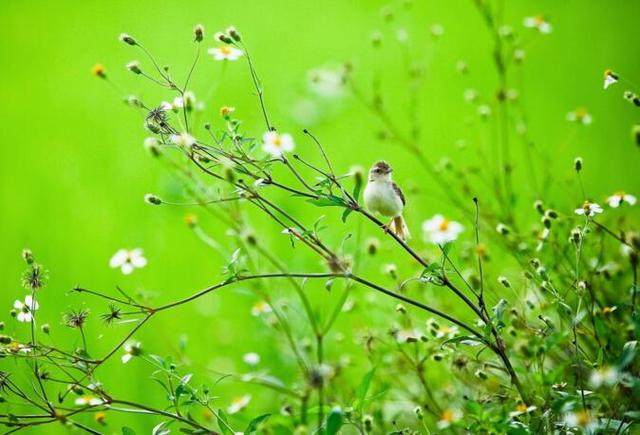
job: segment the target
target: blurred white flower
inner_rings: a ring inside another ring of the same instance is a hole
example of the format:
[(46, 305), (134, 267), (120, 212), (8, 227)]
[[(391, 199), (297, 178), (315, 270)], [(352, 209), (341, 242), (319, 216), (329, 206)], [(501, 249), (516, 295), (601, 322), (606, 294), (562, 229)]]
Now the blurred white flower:
[(635, 205), (637, 200), (635, 196), (628, 194), (624, 192), (617, 192), (607, 198), (606, 201), (609, 206), (613, 208), (619, 207), (622, 203), (626, 203), (630, 205)]
[(263, 136), (263, 150), (269, 154), (274, 157), (280, 157), (283, 153), (292, 151), (295, 147), (292, 136), (289, 134), (280, 134), (274, 131), (267, 131)]
[(309, 70), (307, 77), (309, 89), (314, 93), (320, 96), (329, 98), (342, 96), (345, 90), (344, 83), (344, 73), (341, 69), (319, 68)]
[(257, 317), (261, 315), (261, 314), (270, 313), (272, 312), (272, 309), (270, 305), (265, 301), (257, 301), (253, 306), (251, 310), (252, 315)]
[(591, 203), (586, 200), (581, 208), (575, 209), (575, 213), (579, 215), (585, 215), (589, 217), (602, 213), (603, 211), (602, 207), (596, 203)]
[(529, 413), (537, 409), (536, 406), (527, 406), (527, 405), (523, 403), (519, 403), (516, 407), (514, 411), (510, 412), (509, 415), (512, 418), (525, 414)]
[(75, 401), (75, 405), (80, 406), (96, 406), (101, 405), (105, 402), (103, 400), (97, 397), (90, 395), (84, 395), (80, 397), (78, 397)]
[(615, 72), (610, 69), (606, 69), (604, 73), (604, 82), (603, 86), (605, 90), (610, 86), (618, 81), (619, 77)]
[(438, 429), (442, 430), (447, 428), (462, 418), (462, 411), (455, 409), (445, 409), (442, 413), (439, 420), (438, 419), (437, 425)]
[(251, 366), (255, 366), (259, 364), (261, 359), (259, 355), (260, 354), (258, 354), (254, 352), (250, 352), (243, 355), (243, 361), (247, 364)]
[(146, 266), (147, 262), (146, 258), (143, 255), (143, 250), (139, 248), (130, 250), (124, 249), (118, 250), (112, 257), (109, 264), (111, 268), (120, 268), (123, 274), (127, 275), (133, 272), (134, 268), (142, 268)]
[(417, 342), (419, 339), (421, 334), (414, 329), (404, 329), (398, 331), (396, 337), (398, 343)]
[(229, 60), (234, 61), (240, 58), (243, 54), (242, 50), (237, 48), (224, 45), (226, 46), (222, 46), (214, 48), (210, 48), (207, 52), (213, 56), (215, 60)]
[(186, 132), (182, 132), (182, 133), (170, 135), (170, 139), (174, 144), (187, 147), (192, 146), (196, 144), (196, 139), (188, 133)]
[(585, 108), (579, 107), (573, 111), (569, 112), (566, 117), (567, 120), (571, 122), (576, 122), (580, 123), (584, 125), (589, 125), (592, 123), (592, 119), (591, 115), (587, 112)]
[(590, 376), (590, 383), (594, 388), (598, 388), (603, 385), (611, 386), (616, 384), (619, 378), (619, 374), (618, 370), (614, 367), (608, 366), (593, 370)]
[(453, 326), (442, 325), (437, 328), (436, 333), (436, 337), (439, 338), (445, 338), (449, 339), (453, 338), (458, 334), (459, 330), (458, 326), (453, 325)]
[(243, 410), (248, 405), (251, 400), (251, 395), (243, 395), (243, 396), (233, 399), (231, 403), (227, 408), (227, 413), (231, 414), (235, 414)]
[(544, 16), (540, 15), (530, 17), (525, 17), (523, 23), (524, 26), (528, 28), (533, 28), (537, 29), (541, 33), (546, 34), (551, 33), (552, 27), (550, 23), (545, 20)]
[(563, 421), (566, 426), (573, 428), (580, 428), (588, 434), (594, 434), (598, 427), (598, 422), (596, 418), (595, 418), (586, 411), (581, 410), (576, 412), (568, 412), (564, 417)]
[(123, 348), (125, 353), (121, 358), (122, 363), (125, 364), (131, 360), (134, 356), (138, 356), (142, 354), (142, 343), (138, 342), (131, 341), (124, 344)]
[(456, 240), (459, 234), (463, 231), (463, 227), (460, 223), (446, 219), (443, 215), (438, 214), (424, 222), (422, 226), (424, 237), (427, 242), (431, 242), (440, 245)]
[(39, 304), (31, 295), (27, 295), (24, 300), (24, 302), (17, 300), (15, 301), (13, 306), (17, 312), (16, 319), (21, 322), (31, 322), (33, 319), (33, 312), (39, 309)]

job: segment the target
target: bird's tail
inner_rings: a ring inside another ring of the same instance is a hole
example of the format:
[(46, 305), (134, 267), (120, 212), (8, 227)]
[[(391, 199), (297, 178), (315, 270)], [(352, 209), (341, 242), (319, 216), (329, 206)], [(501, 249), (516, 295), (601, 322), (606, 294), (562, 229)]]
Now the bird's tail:
[(401, 216), (394, 217), (391, 225), (391, 229), (399, 238), (403, 240), (407, 240), (410, 236), (409, 230), (403, 217)]

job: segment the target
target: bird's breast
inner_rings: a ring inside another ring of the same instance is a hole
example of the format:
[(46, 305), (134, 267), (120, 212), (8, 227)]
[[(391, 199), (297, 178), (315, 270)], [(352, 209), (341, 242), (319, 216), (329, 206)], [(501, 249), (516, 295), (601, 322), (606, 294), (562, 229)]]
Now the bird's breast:
[(382, 214), (382, 215), (392, 217), (399, 215), (402, 211), (402, 202), (398, 195), (393, 190), (391, 183), (381, 183), (373, 181), (368, 183), (363, 194), (365, 205), (370, 211)]

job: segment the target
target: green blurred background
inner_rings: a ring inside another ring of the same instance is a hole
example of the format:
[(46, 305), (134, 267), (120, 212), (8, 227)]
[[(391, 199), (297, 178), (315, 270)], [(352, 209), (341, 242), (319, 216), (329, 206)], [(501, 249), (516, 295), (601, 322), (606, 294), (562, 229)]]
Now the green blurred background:
[[(176, 201), (185, 200), (179, 183), (143, 149), (142, 115), (122, 103), (122, 98), (131, 93), (152, 102), (171, 97), (124, 70), (124, 64), (142, 54), (116, 40), (120, 32), (131, 33), (182, 78), (193, 56), (192, 27), (201, 22), (207, 30), (205, 47), (214, 46), (212, 34), (232, 23), (242, 32), (266, 89), (267, 105), (279, 130), (293, 132), (300, 152), (315, 152), (300, 130), (309, 126), (325, 142), (339, 172), (383, 157), (394, 164), (396, 180), (410, 192), (408, 222), (417, 235), (420, 221), (440, 211), (462, 220), (442, 198), (430, 196), (429, 179), (414, 167), (410, 155), (377, 139), (380, 124), (349, 95), (331, 104), (318, 103), (308, 125), (300, 122), (300, 107), (310, 106), (306, 80), (308, 69), (349, 61), (367, 93), (374, 70), (383, 77), (382, 92), (390, 97), (386, 105), (401, 119), (407, 118), (407, 86), (395, 33), (406, 28), (415, 61), (425, 65), (425, 81), (419, 92), (423, 144), (434, 162), (445, 156), (462, 163), (474, 156), (454, 147), (461, 137), (473, 146), (475, 110), (463, 100), (464, 89), (475, 87), (483, 98), (491, 100), (497, 84), (490, 53), (491, 39), (471, 1), (416, 1), (408, 11), (399, 2), (339, 0), (309, 2), (287, 1), (25, 1), (3, 0), (0, 6), (0, 76), (3, 155), (0, 161), (0, 302), (9, 333), (18, 335), (21, 327), (7, 316), (12, 302), (24, 294), (20, 287), (21, 249), (29, 246), (50, 271), (50, 286), (40, 295), (40, 321), (52, 324), (54, 343), (72, 345), (74, 337), (61, 323), (61, 311), (85, 305), (94, 316), (88, 333), (98, 355), (127, 327), (105, 328), (96, 318), (105, 305), (67, 293), (75, 285), (110, 292), (117, 284), (130, 291), (144, 290), (154, 293), (157, 301), (169, 301), (220, 280), (221, 258), (195, 237), (182, 220), (188, 207), (150, 207), (141, 200), (148, 191)], [(640, 195), (638, 150), (629, 134), (639, 112), (622, 99), (623, 83), (602, 91), (602, 72), (609, 67), (632, 80), (640, 81), (639, 1), (507, 1), (504, 20), (529, 39), (520, 92), (529, 117), (529, 136), (550, 156), (555, 187), (545, 199), (569, 212), (580, 200), (579, 192), (564, 189), (575, 155), (585, 158), (585, 187), (598, 200), (619, 189)], [(256, 298), (239, 286), (156, 318), (138, 337), (150, 353), (175, 353), (183, 339), (194, 371), (205, 381), (208, 369), (221, 373), (243, 372), (242, 355), (252, 350), (263, 355), (263, 366), (286, 378), (291, 364), (274, 334), (264, 329), (249, 311)], [(235, 106), (246, 130), (260, 137), (263, 127), (244, 61), (222, 66), (204, 55), (191, 86), (198, 98), (216, 89), (203, 117), (219, 122), (217, 111), (221, 105)], [(125, 371), (116, 359), (99, 374), (106, 384), (117, 385), (122, 396), (142, 401), (153, 391), (148, 366), (133, 360)], [(292, 249), (274, 225), (261, 226), (260, 234), (292, 269), (321, 267)], [(111, 255), (121, 247), (142, 247), (150, 265), (127, 276), (107, 267)], [(249, 415), (268, 410), (272, 393), (229, 381), (219, 386), (220, 406), (249, 390), (254, 396)], [(357, 361), (360, 348), (352, 343), (350, 328), (377, 322), (364, 314), (338, 325), (348, 338), (333, 348), (332, 359), (348, 352)], [(554, 27), (551, 35), (538, 35), (522, 26), (523, 17), (545, 12)], [(594, 117), (593, 125), (580, 128), (565, 121), (566, 112), (584, 105)], [(159, 420), (109, 416), (108, 431), (116, 431), (123, 422), (135, 428), (150, 428)], [(516, 165), (516, 181), (524, 187), (523, 210), (535, 199), (521, 165)], [(92, 64), (104, 63), (109, 77), (121, 91), (91, 75)], [(225, 229), (202, 217), (202, 226), (224, 245)], [(435, 43), (429, 36), (430, 25), (441, 23), (446, 33)], [(373, 50), (369, 36), (376, 30), (384, 35), (381, 49)], [(328, 304), (335, 299), (318, 285), (309, 288)], [(466, 60), (471, 74), (462, 77), (455, 69), (458, 59)], [(389, 6), (398, 15), (390, 23), (382, 19), (380, 11)], [(293, 292), (284, 285), (273, 287), (275, 294), (290, 298)], [(0, 360), (0, 370), (15, 371), (13, 361)], [(379, 309), (391, 311), (396, 303), (382, 299)], [(385, 245), (386, 262), (394, 261), (392, 247)], [(379, 263), (370, 266), (371, 275), (379, 274)], [(311, 223), (319, 213), (315, 208), (307, 219)], [(337, 225), (337, 211), (326, 211)]]

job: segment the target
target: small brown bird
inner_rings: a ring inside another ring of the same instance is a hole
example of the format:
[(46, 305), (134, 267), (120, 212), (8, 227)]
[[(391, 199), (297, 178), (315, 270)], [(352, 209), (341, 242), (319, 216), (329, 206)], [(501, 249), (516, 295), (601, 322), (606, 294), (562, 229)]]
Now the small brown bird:
[(402, 214), (406, 201), (404, 196), (401, 190), (396, 183), (392, 181), (391, 177), (392, 169), (389, 164), (384, 161), (378, 161), (372, 167), (369, 172), (368, 182), (363, 195), (366, 208), (370, 211), (375, 212), (387, 217), (391, 217), (391, 221), (386, 227), (400, 238), (405, 241), (410, 235)]

